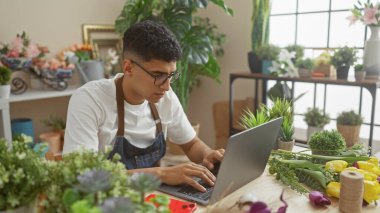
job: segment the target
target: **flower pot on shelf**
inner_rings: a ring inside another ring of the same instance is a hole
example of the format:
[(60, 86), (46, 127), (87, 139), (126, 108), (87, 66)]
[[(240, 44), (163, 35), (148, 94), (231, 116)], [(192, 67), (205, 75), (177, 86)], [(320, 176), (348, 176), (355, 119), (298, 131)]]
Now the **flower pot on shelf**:
[(54, 153), (52, 154), (60, 153), (62, 150), (61, 140), (61, 136), (59, 133), (55, 132), (48, 132), (40, 134), (40, 140), (48, 143), (49, 145), (49, 152)]
[(359, 82), (363, 81), (365, 79), (366, 73), (365, 71), (356, 71), (355, 74), (355, 80)]
[(260, 72), (262, 69), (262, 65), (261, 61), (256, 53), (255, 53), (251, 51), (251, 52), (248, 53), (248, 59), (250, 71), (253, 73), (260, 73)]
[(293, 151), (292, 150), (294, 146), (295, 140), (294, 138), (292, 141), (283, 141), (279, 138), (277, 141), (277, 143), (278, 147), (276, 148), (289, 151)]
[(10, 97), (10, 94), (11, 88), (9, 84), (7, 85), (0, 85), (0, 99), (6, 99)]
[(32, 60), (31, 58), (15, 57), (17, 58), (5, 57), (1, 57), (1, 62), (7, 67), (13, 70), (21, 70), (30, 68), (32, 65)]
[(342, 135), (345, 140), (347, 147), (350, 147), (359, 142), (359, 137), (361, 125), (354, 126), (350, 125), (342, 125), (338, 124), (337, 127), (338, 132)]
[(344, 67), (338, 67), (337, 70), (337, 79), (346, 80), (347, 80), (348, 76), (349, 68), (351, 67), (347, 66), (342, 66)]
[(299, 68), (298, 71), (299, 77), (302, 78), (310, 78), (312, 73), (312, 71), (308, 69), (303, 68)]

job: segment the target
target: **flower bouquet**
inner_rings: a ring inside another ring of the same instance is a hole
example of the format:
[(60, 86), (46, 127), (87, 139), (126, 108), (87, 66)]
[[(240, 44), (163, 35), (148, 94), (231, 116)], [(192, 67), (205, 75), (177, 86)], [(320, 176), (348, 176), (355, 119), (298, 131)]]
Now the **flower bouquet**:
[(40, 46), (32, 42), (24, 31), (21, 35), (17, 34), (16, 38), (9, 44), (0, 44), (0, 58), (2, 63), (9, 68), (13, 70), (19, 70), (26, 69), (32, 66), (33, 62), (33, 59), (43, 57), (45, 53), (49, 50), (45, 47)]
[(355, 4), (353, 9), (351, 11), (352, 13), (353, 14), (346, 18), (350, 21), (350, 25), (354, 24), (355, 22), (359, 20), (363, 23), (368, 26), (380, 26), (379, 22), (380, 18), (380, 7), (379, 3), (374, 4), (372, 3), (363, 3), (362, 1), (358, 1), (356, 6)]

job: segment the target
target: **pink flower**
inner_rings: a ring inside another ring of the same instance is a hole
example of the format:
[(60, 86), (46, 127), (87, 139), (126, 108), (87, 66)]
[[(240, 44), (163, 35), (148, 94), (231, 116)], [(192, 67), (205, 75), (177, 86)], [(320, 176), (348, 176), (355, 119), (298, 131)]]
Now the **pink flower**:
[(349, 26), (350, 26), (355, 23), (358, 19), (355, 15), (350, 15), (352, 16), (348, 16), (346, 19), (350, 21)]
[(377, 24), (378, 22), (376, 16), (376, 14), (378, 14), (377, 4), (376, 6), (372, 8), (368, 7), (365, 7), (364, 10), (363, 20), (364, 24), (369, 25), (373, 24)]
[(322, 193), (318, 191), (313, 191), (309, 193), (309, 199), (311, 203), (315, 206), (321, 207), (323, 206), (330, 205), (331, 203), (331, 201)]
[(11, 43), (11, 47), (10, 49), (15, 51), (19, 53), (21, 53), (23, 46), (23, 41), (21, 37), (16, 37)]
[(14, 58), (20, 57), (19, 56), (19, 52), (15, 50), (10, 50), (7, 55), (7, 57)]
[(25, 57), (29, 58), (33, 58), (38, 56), (40, 53), (40, 51), (37, 45), (33, 43), (30, 43), (26, 50)]

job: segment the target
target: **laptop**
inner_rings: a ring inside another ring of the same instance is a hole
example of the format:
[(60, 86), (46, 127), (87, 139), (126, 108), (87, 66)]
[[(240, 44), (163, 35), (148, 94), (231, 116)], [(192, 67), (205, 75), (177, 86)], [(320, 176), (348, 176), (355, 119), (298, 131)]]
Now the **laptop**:
[(229, 138), (223, 160), (220, 164), (217, 174), (215, 172), (217, 178), (213, 188), (205, 183), (199, 178), (194, 178), (202, 185), (206, 188), (207, 192), (201, 192), (194, 188), (186, 184), (184, 184), (173, 186), (162, 184), (157, 190), (177, 197), (204, 205), (213, 204), (260, 176), (264, 171), (271, 152), (276, 142), (282, 121), (282, 118), (277, 118), (261, 125), (255, 127), (236, 134)]

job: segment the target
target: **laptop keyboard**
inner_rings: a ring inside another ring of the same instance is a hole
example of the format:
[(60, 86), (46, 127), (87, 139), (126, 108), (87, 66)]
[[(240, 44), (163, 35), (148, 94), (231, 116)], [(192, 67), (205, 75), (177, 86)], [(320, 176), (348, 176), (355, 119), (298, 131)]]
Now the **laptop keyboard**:
[(210, 186), (202, 180), (200, 179), (199, 178), (198, 183), (201, 185), (206, 188), (206, 192), (201, 192), (189, 185), (184, 185), (177, 191), (179, 192), (187, 195), (193, 197), (198, 198), (205, 201), (209, 199), (213, 190), (213, 186)]
[[(209, 185), (199, 178), (194, 178), (196, 181), (206, 189), (206, 192), (201, 192), (198, 190), (189, 185), (184, 185), (177, 191), (180, 193), (186, 194), (188, 196), (197, 198), (203, 200), (207, 201), (210, 198), (214, 187)], [(220, 166), (220, 163), (216, 163), (214, 169), (210, 171), (215, 175), (216, 177)]]

